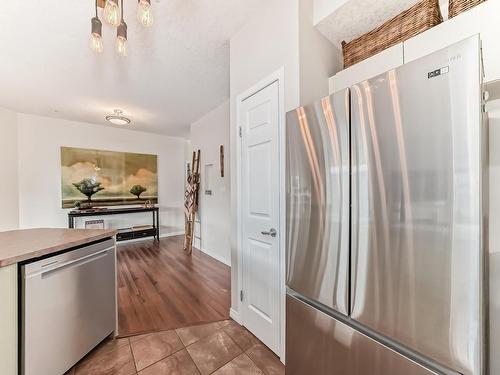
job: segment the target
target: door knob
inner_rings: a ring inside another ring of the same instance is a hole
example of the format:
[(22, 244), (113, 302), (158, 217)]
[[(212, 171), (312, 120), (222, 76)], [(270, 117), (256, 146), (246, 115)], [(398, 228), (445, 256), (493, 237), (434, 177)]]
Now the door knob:
[(276, 237), (277, 236), (277, 232), (276, 229), (272, 228), (268, 231), (262, 231), (261, 234), (264, 235), (268, 235), (272, 237)]

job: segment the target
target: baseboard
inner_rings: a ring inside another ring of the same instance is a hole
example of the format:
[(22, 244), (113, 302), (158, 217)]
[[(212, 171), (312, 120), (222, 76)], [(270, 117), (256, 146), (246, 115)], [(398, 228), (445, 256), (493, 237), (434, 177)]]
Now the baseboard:
[(230, 261), (229, 261), (226, 259), (225, 259), (219, 255), (212, 252), (203, 248), (199, 249), (199, 250), (207, 255), (224, 264), (230, 267), (231, 267)]
[(160, 234), (160, 238), (164, 238), (176, 236), (183, 235), (186, 233), (183, 231), (178, 231), (176, 232), (172, 232), (164, 233)]
[(235, 310), (232, 308), (230, 308), (230, 310), (229, 314), (230, 318), (237, 322), (237, 323), (241, 324), (241, 319), (240, 321), (239, 313)]

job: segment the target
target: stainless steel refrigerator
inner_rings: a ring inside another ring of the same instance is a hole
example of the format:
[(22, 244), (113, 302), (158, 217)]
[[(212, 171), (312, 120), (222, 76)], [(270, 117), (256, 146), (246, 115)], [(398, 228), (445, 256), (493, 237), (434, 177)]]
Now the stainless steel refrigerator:
[(482, 122), (482, 93), (479, 37), (472, 37), (460, 43), (355, 85), (309, 106), (299, 108), (287, 114), (287, 252), (286, 359), (288, 375), (364, 375), (483, 374), (486, 369), (486, 253), (487, 183), (485, 170), (487, 163), (486, 128)]

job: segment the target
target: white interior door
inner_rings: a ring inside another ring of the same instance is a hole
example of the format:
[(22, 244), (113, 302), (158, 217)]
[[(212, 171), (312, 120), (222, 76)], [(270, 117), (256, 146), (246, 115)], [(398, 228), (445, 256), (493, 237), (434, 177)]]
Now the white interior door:
[(279, 182), (280, 171), (279, 166), (279, 87), (277, 81), (240, 102), (239, 123), (241, 129), (242, 163), (241, 167), (242, 249), (242, 291), (241, 298), (243, 324), (274, 352), (279, 354), (280, 346), (280, 296), (279, 211), (280, 207)]

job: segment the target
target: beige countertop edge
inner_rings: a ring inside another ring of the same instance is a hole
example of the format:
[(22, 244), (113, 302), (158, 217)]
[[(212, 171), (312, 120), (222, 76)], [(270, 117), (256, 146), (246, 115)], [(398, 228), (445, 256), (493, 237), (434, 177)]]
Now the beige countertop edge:
[[(74, 229), (54, 229), (42, 228), (40, 229), (34, 229), (20, 230), (5, 232), (0, 232), (0, 268), (12, 265), (21, 262), (37, 258), (59, 252), (70, 248), (84, 245), (88, 243), (115, 236), (117, 231), (113, 229), (92, 230)], [(15, 241), (15, 243), (9, 243), (9, 241)]]

